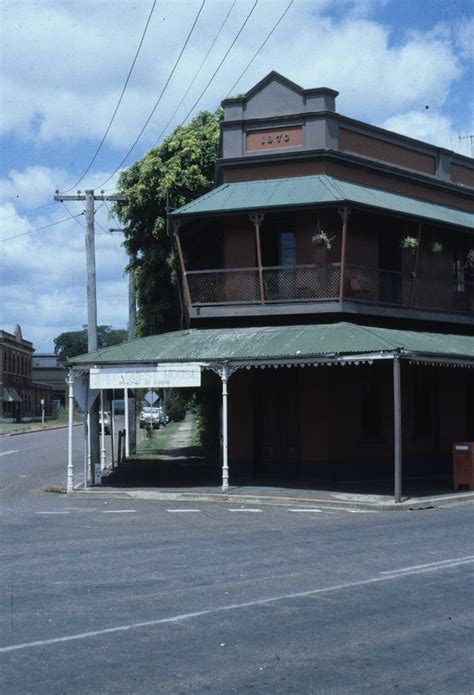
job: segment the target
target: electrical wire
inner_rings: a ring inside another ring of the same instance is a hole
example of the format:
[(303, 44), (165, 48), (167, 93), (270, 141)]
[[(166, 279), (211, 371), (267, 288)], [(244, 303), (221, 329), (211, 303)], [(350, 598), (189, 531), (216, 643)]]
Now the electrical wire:
[[(56, 221), (44, 226), (36, 228), (20, 234), (5, 238), (0, 240), (0, 242), (5, 242), (23, 236), (36, 232), (41, 231), (50, 227), (69, 221), (70, 217), (64, 219)], [(76, 215), (72, 217), (78, 217), (84, 214), (84, 212), (82, 212)]]
[(92, 167), (98, 155), (102, 148), (114, 121), (128, 85), (129, 81), (143, 44), (156, 4), (156, 0), (154, 0), (149, 14), (136, 52), (130, 68), (124, 85), (118, 101), (114, 110), (112, 116), (104, 134), (89, 164), (80, 177), (65, 193), (66, 193), (74, 189), (85, 177)]
[[(66, 210), (70, 217), (70, 218), (75, 220), (79, 226), (83, 229), (85, 229), (85, 226), (76, 218), (81, 215), (75, 216), (74, 216), (70, 209), (67, 207), (64, 201), (61, 201), (62, 204)], [(84, 212), (79, 214), (84, 214)]]
[(229, 91), (226, 96), (226, 99), (231, 94), (237, 85), (248, 70), (252, 64), (264, 47), (272, 35), (284, 18), (290, 8), (293, 4), (295, 0), (291, 0), (284, 11), (267, 36), (241, 74)]
[(219, 64), (212, 76), (209, 80), (204, 89), (189, 111), (186, 116), (183, 120), (180, 125), (183, 125), (194, 110), (197, 105), (202, 98), (223, 64), (236, 42), (254, 11), (259, 1), (260, 0), (255, 0), (255, 1), (249, 13), (243, 23), (234, 39)]
[(119, 164), (109, 177), (98, 187), (101, 188), (112, 179), (114, 175), (118, 172), (137, 144), (155, 112), (174, 74), (182, 56), (187, 46), (199, 18), (204, 7), (206, 0), (203, 0), (195, 18), (191, 28), (169, 75), (162, 89), (160, 94), (153, 107), (140, 132), (134, 142), (125, 155)]
[(218, 30), (205, 56), (193, 77), (184, 95), (158, 137), (156, 145), (160, 144), (161, 139), (183, 103), (192, 88), (204, 65), (218, 39), (237, 1), (238, 0), (234, 0)]
[(56, 203), (52, 202), (46, 204), (35, 207), (24, 211), (12, 213), (9, 215), (2, 217), (0, 217), (0, 221), (12, 218), (12, 217), (25, 215), (31, 212), (51, 206), (55, 204)]

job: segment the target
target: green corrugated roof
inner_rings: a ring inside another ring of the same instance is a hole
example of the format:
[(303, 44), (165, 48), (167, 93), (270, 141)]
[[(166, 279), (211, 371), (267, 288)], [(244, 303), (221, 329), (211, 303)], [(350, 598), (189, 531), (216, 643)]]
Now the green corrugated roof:
[(398, 351), (436, 357), (474, 359), (474, 337), (408, 331), (362, 326), (343, 322), (334, 324), (318, 325), (236, 328), (228, 329), (193, 329), (150, 336), (70, 359), (70, 363), (91, 365), (172, 362), (242, 361), (293, 358), (315, 358), (320, 356), (388, 352)]
[(379, 209), (388, 210), (417, 218), (431, 220), (462, 227), (474, 228), (474, 214), (456, 209), (362, 185), (324, 175), (249, 181), (224, 184), (173, 212), (173, 217), (196, 216), (214, 213), (225, 213), (320, 204), (326, 204), (346, 202)]

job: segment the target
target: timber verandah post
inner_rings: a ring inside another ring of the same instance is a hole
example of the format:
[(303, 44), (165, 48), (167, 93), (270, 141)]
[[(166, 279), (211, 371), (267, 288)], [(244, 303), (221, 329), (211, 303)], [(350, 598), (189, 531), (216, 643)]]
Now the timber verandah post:
[(264, 304), (265, 300), (263, 273), (262, 261), (261, 246), (260, 225), (264, 218), (264, 213), (256, 213), (254, 214), (249, 214), (249, 218), (255, 227), (256, 244), (257, 260), (259, 281), (260, 299), (261, 304)]
[(401, 402), (401, 380), (400, 359), (399, 355), (394, 355), (393, 360), (393, 387), (394, 409), (394, 498), (396, 503), (402, 502), (402, 425)]
[(191, 299), (187, 277), (184, 260), (179, 234), (179, 230), (180, 222), (176, 220), (173, 224), (174, 235), (176, 242), (176, 244), (183, 282), (185, 296), (188, 312), (191, 307)]
[(338, 211), (342, 219), (342, 229), (341, 252), (340, 272), (339, 283), (339, 302), (342, 304), (344, 300), (344, 293), (345, 271), (346, 261), (347, 239), (347, 234), (348, 220), (351, 208), (345, 205), (341, 210), (341, 207)]
[(417, 244), (415, 252), (414, 267), (412, 273), (412, 280), (410, 289), (409, 306), (412, 307), (416, 280), (417, 282), (417, 278), (419, 263), (419, 254), (421, 241), (422, 231), (422, 222), (419, 222), (418, 227)]

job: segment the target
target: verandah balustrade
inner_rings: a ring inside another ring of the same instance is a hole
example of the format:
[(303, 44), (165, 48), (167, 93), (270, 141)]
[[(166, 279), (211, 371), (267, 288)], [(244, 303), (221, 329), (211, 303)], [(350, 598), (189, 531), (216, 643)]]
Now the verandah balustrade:
[[(297, 303), (339, 301), (340, 263), (263, 267), (263, 297), (260, 290), (258, 267), (187, 271), (186, 275), (192, 307), (256, 304)], [(408, 308), (459, 313), (474, 313), (474, 283), (465, 280), (449, 281), (364, 266), (346, 264), (344, 276), (344, 301), (364, 302)]]

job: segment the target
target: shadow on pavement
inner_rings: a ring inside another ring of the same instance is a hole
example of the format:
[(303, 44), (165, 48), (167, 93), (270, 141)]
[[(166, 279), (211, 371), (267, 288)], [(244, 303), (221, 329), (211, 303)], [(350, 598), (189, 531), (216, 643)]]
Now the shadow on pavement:
[[(149, 458), (136, 456), (128, 459), (118, 467), (110, 471), (103, 479), (103, 484), (112, 487), (200, 488), (205, 487), (220, 487), (222, 480), (221, 464), (216, 461), (210, 461), (199, 455), (197, 450), (191, 447), (160, 450), (154, 450), (154, 456)], [(281, 492), (285, 490), (302, 493), (311, 491), (325, 494), (338, 493), (346, 495), (392, 497), (394, 492), (393, 480), (346, 481), (286, 480), (275, 478), (269, 479), (253, 478), (245, 480), (232, 478), (232, 467), (230, 473), (230, 485), (234, 487), (258, 489), (264, 494), (268, 494), (277, 489)], [(418, 478), (404, 480), (402, 487), (404, 498), (421, 497), (429, 497), (455, 493), (450, 478)]]

